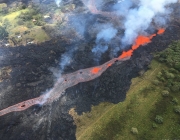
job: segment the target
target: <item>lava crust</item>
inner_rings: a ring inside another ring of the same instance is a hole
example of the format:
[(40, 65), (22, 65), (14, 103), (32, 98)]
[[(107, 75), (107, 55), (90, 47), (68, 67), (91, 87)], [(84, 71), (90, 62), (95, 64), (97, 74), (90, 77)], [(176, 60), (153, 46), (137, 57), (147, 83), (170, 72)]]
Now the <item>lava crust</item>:
[[(138, 76), (139, 71), (146, 70), (153, 57), (152, 53), (161, 51), (168, 47), (169, 44), (176, 40), (180, 39), (180, 24), (178, 21), (174, 20), (166, 29), (165, 33), (152, 39), (152, 42), (135, 50), (132, 57), (128, 60), (121, 63), (116, 63), (108, 69), (99, 77), (91, 81), (80, 83), (72, 87), (68, 88), (59, 100), (55, 101), (48, 105), (44, 106), (38, 105), (32, 106), (28, 109), (21, 112), (13, 112), (0, 117), (0, 138), (3, 140), (48, 140), (50, 139), (55, 140), (75, 140), (76, 127), (71, 116), (68, 113), (71, 108), (75, 107), (77, 112), (80, 113), (90, 111), (92, 105), (96, 105), (105, 101), (107, 102), (118, 103), (125, 100), (127, 91), (131, 84), (131, 79)], [(65, 51), (65, 47), (73, 45), (58, 38), (38, 45), (19, 46), (19, 47), (10, 48), (0, 47), (0, 67), (10, 67), (12, 70), (9, 77), (5, 72), (2, 83), (0, 81), (0, 110), (21, 102), (27, 100), (41, 96), (47, 89), (51, 89), (54, 84), (54, 80), (53, 73), (48, 69), (51, 67), (59, 67), (56, 62)], [(92, 53), (90, 48), (94, 45), (91, 39), (87, 42), (85, 41), (75, 45), (80, 46), (82, 50), (77, 50), (77, 51), (72, 64), (65, 69), (65, 73), (73, 72), (83, 68), (88, 68), (96, 65), (92, 60)], [(109, 61), (109, 54), (105, 54), (100, 64)]]

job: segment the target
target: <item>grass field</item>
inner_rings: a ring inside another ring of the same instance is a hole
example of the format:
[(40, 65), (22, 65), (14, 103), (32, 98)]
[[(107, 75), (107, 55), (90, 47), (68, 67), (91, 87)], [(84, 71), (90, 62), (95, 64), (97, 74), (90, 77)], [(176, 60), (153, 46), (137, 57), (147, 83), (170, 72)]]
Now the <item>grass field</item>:
[(15, 24), (16, 20), (15, 18), (21, 14), (21, 12), (26, 12), (29, 10), (27, 9), (23, 9), (25, 10), (21, 10), (13, 12), (4, 16), (3, 15), (3, 20), (8, 19), (11, 24)]
[[(12, 40), (12, 38), (20, 45), (26, 45), (28, 39), (34, 40), (33, 41), (33, 43), (39, 43), (44, 42), (51, 39), (50, 38), (49, 35), (43, 30), (41, 26), (38, 26), (33, 25), (33, 24), (33, 21), (27, 21), (32, 23), (33, 26), (30, 28), (28, 28), (25, 21), (23, 25), (18, 25), (18, 18), (17, 18), (23, 11), (23, 13), (28, 12), (29, 9), (24, 9), (22, 10), (16, 11), (8, 14), (4, 16), (0, 16), (1, 21), (0, 24), (1, 26), (6, 21), (8, 21), (9, 24), (7, 28), (6, 28), (9, 34), (9, 42), (11, 46), (14, 46), (14, 44)], [(18, 35), (21, 35), (21, 38), (18, 39), (16, 33), (18, 33)], [(25, 33), (25, 32), (29, 32), (30, 33)]]
[[(157, 140), (166, 139), (180, 139), (180, 116), (173, 111), (174, 105), (172, 102), (172, 98), (175, 96), (180, 101), (180, 93), (173, 93), (166, 97), (162, 97), (162, 91), (164, 90), (162, 86), (156, 86), (153, 84), (153, 80), (156, 79), (157, 74), (163, 69), (168, 69), (165, 65), (153, 60), (151, 64), (151, 69), (146, 72), (143, 76), (132, 79), (132, 84), (129, 90), (125, 101), (117, 104), (103, 103), (97, 106), (92, 106), (92, 111), (87, 113), (83, 113), (82, 115), (78, 116), (74, 109), (71, 109), (69, 113), (73, 116), (76, 126), (77, 124), (76, 138), (79, 140), (134, 140), (138, 139), (142, 140), (151, 139)], [(157, 114), (163, 117), (163, 124), (157, 124), (154, 120)], [(134, 134), (130, 131), (133, 127), (138, 129), (138, 134)], [(157, 128), (153, 127), (153, 123)]]

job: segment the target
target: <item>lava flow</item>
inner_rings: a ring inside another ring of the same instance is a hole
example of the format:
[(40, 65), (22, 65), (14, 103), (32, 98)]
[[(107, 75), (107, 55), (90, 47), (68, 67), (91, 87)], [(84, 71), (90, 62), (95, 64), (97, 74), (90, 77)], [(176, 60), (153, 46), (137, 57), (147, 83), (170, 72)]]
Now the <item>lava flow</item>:
[(102, 69), (98, 67), (96, 67), (92, 69), (91, 72), (91, 73), (96, 74)]
[(78, 84), (79, 83), (89, 81), (94, 79), (98, 77), (109, 67), (117, 61), (124, 61), (130, 59), (130, 58), (133, 54), (133, 51), (140, 47), (142, 45), (144, 45), (151, 42), (151, 39), (158, 34), (161, 34), (166, 30), (164, 29), (160, 29), (157, 33), (157, 34), (154, 34), (148, 37), (144, 36), (138, 36), (134, 44), (131, 49), (127, 51), (123, 51), (121, 55), (117, 58), (115, 58), (99, 66), (85, 69), (79, 70), (75, 72), (68, 74), (66, 74), (60, 77), (52, 89), (47, 93), (36, 98), (31, 99), (21, 102), (17, 104), (4, 109), (0, 111), (0, 116), (4, 115), (11, 112), (18, 111), (22, 111), (36, 104), (42, 104), (40, 105), (47, 104), (52, 103), (52, 102), (60, 97), (66, 89), (73, 86)]
[(162, 34), (166, 31), (164, 30), (166, 29), (162, 28), (158, 30), (157, 34)]
[[(126, 51), (121, 52), (123, 53), (118, 57), (121, 59), (132, 56), (134, 50), (135, 50), (141, 46), (142, 45), (144, 45), (150, 43), (152, 38), (155, 36), (156, 36), (156, 34), (152, 34), (152, 35), (148, 37), (146, 36), (141, 36), (143, 35), (138, 36), (136, 40), (135, 39), (135, 43), (130, 50)], [(164, 29), (159, 29), (157, 33), (157, 34), (161, 34), (166, 30)]]

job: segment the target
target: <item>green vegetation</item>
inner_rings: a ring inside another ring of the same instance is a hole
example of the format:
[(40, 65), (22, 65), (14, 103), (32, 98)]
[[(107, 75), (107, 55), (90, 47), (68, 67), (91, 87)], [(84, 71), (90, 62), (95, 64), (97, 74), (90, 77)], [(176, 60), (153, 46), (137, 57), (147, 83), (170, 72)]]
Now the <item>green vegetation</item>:
[(161, 124), (163, 123), (163, 117), (162, 117), (158, 115), (156, 115), (155, 120), (156, 123)]
[(7, 8), (7, 4), (5, 3), (1, 3), (0, 6), (0, 12), (2, 12), (4, 8)]
[(0, 14), (4, 14), (7, 13), (7, 4), (5, 3), (0, 3)]
[[(31, 44), (35, 44), (47, 41), (51, 38), (59, 36), (61, 34), (60, 30), (65, 28), (67, 21), (66, 15), (63, 12), (62, 7), (58, 7), (53, 4), (37, 6), (36, 4), (30, 3), (26, 5), (19, 1), (18, 1), (8, 5), (10, 4), (1, 3), (0, 6), (0, 26), (1, 26), (7, 31), (8, 35), (5, 39), (9, 46), (15, 46)], [(75, 6), (76, 5), (70, 4), (68, 4), (64, 10), (64, 12), (70, 11), (74, 10)]]
[(77, 126), (76, 136), (78, 140), (111, 140), (146, 140), (153, 139), (157, 140), (164, 139), (180, 139), (180, 106), (178, 101), (180, 100), (180, 41), (173, 43), (164, 51), (157, 54), (149, 67), (150, 69), (141, 76), (136, 78), (132, 79), (132, 84), (127, 94), (126, 100), (117, 104), (103, 103), (97, 106), (93, 106), (91, 112), (85, 113), (79, 116), (73, 109), (69, 112), (73, 117)]
[(8, 33), (5, 29), (4, 27), (0, 26), (0, 40), (4, 39), (4, 38), (8, 37)]
[[(0, 39), (2, 39), (6, 38), (11, 46), (17, 45), (26, 45), (28, 42), (33, 43), (40, 43), (49, 40), (50, 38), (44, 30), (43, 30), (42, 26), (45, 24), (42, 14), (40, 14), (40, 10), (36, 7), (35, 6), (32, 8), (28, 8), (24, 5), (20, 5), (17, 7), (11, 8), (4, 4), (0, 4)], [(7, 11), (5, 12), (1, 12), (5, 10)]]
[(180, 114), (180, 106), (176, 106), (175, 108), (174, 106), (174, 111), (179, 114)]
[(3, 21), (6, 20), (7, 20), (13, 25), (15, 25), (17, 21), (16, 19), (21, 13), (22, 12), (28, 11), (28, 9), (24, 9), (26, 10), (21, 10), (10, 13), (6, 15), (2, 15), (1, 18), (2, 16)]
[(21, 25), (24, 23), (22, 22), (26, 22), (32, 20), (33, 20), (34, 25), (41, 26), (45, 25), (45, 22), (43, 21), (43, 17), (40, 13), (39, 15), (40, 11), (38, 8), (33, 8), (35, 9), (30, 9), (28, 10), (29, 11), (21, 12), (21, 14), (17, 17), (19, 22), (22, 23)]

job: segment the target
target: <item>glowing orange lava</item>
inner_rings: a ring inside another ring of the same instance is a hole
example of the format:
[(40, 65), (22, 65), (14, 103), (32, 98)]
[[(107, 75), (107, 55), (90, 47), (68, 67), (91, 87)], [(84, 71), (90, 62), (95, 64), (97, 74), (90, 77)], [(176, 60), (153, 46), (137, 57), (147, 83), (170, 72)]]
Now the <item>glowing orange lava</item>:
[(136, 40), (134, 45), (132, 47), (133, 50), (137, 49), (140, 45), (142, 45), (147, 44), (151, 42), (151, 38), (149, 37), (143, 36), (139, 35), (141, 36), (138, 36)]
[(159, 29), (159, 30), (157, 33), (150, 36), (149, 37), (140, 35), (140, 36), (137, 37), (134, 44), (131, 49), (127, 51), (123, 51), (121, 55), (117, 58), (113, 58), (113, 59), (97, 67), (89, 68), (80, 70), (69, 74), (63, 75), (61, 76), (55, 85), (53, 89), (52, 89), (47, 93), (36, 98), (30, 99), (19, 103), (8, 107), (2, 110), (0, 110), (0, 116), (4, 115), (8, 113), (18, 111), (22, 111), (36, 104), (47, 104), (51, 103), (55, 100), (58, 99), (63, 92), (64, 91), (68, 88), (78, 84), (79, 83), (89, 81), (98, 77), (109, 67), (117, 61), (125, 61), (129, 59), (133, 54), (134, 50), (135, 50), (140, 47), (140, 46), (151, 42), (151, 39), (158, 34), (160, 34), (164, 33), (165, 29)]
[(162, 34), (166, 31), (164, 30), (166, 29), (162, 28), (158, 30), (157, 34)]
[(112, 66), (112, 63), (110, 63), (106, 65), (109, 67)]
[(152, 34), (149, 38), (151, 39), (156, 36), (156, 34)]
[(119, 58), (121, 59), (132, 56), (133, 52), (132, 48), (131, 50), (125, 51), (123, 51)]
[(92, 69), (91, 72), (91, 73), (96, 74), (102, 69), (98, 67), (96, 67)]
[(162, 28), (158, 30), (157, 34), (152, 34), (151, 36), (147, 37), (148, 36), (143, 36), (141, 35), (136, 38), (138, 39), (136, 39), (134, 44), (131, 49), (127, 51), (123, 51), (121, 55), (120, 55), (118, 59), (122, 59), (127, 57), (131, 57), (133, 55), (133, 51), (140, 47), (142, 45), (144, 45), (150, 43), (152, 38), (156, 36), (158, 34), (160, 34), (164, 33), (165, 29)]

